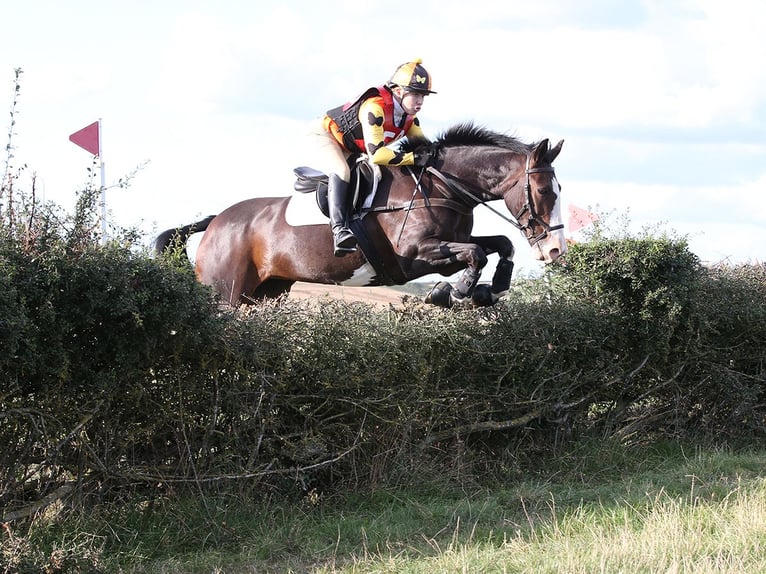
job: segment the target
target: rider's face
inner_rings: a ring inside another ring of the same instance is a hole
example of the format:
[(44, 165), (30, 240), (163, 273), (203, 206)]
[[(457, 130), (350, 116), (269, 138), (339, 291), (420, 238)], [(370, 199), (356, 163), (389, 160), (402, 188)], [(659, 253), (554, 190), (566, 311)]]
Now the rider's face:
[(401, 88), (401, 105), (405, 112), (410, 115), (416, 115), (421, 110), (424, 100), (425, 94), (404, 88)]

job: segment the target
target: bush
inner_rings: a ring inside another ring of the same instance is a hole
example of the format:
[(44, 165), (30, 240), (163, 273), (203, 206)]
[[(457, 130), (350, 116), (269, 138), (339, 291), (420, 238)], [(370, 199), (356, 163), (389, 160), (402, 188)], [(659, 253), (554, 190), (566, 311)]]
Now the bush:
[(703, 271), (697, 256), (690, 252), (686, 241), (663, 234), (658, 237), (646, 234), (637, 237), (609, 238), (597, 235), (586, 243), (574, 245), (568, 254), (563, 272), (569, 280), (567, 285), (588, 300), (610, 305), (626, 318), (626, 326), (637, 341), (652, 342), (651, 349), (638, 349), (638, 352), (666, 352), (683, 334), (676, 331), (683, 329), (688, 319), (689, 306)]
[(613, 344), (622, 349), (621, 355), (642, 368), (630, 376), (616, 399), (607, 403), (610, 424), (622, 425), (621, 434), (648, 437), (657, 432), (674, 435), (762, 432), (764, 423), (758, 402), (762, 399), (764, 376), (762, 353), (754, 350), (763, 348), (766, 277), (762, 265), (704, 268), (689, 250), (686, 240), (662, 233), (655, 236), (645, 230), (640, 236), (607, 237), (603, 229), (597, 228), (587, 243), (574, 245), (554, 280), (558, 293), (565, 297), (583, 298), (618, 318), (619, 328), (612, 333)]
[[(321, 305), (285, 300), (266, 302), (236, 313), (220, 308), (178, 255), (157, 259), (116, 243), (72, 246), (65, 232), (44, 251), (5, 248), (0, 259), (3, 274), (0, 374), (12, 384), (0, 403), (2, 505), (18, 513), (64, 487), (77, 487), (80, 502), (128, 496), (138, 491), (151, 498), (187, 491), (222, 490), (305, 494), (313, 489), (367, 488), (433, 475), (467, 481), (550, 448), (562, 448), (570, 437), (607, 434), (633, 441), (664, 435), (729, 437), (763, 433), (764, 268), (760, 267), (701, 269), (682, 244), (648, 238), (610, 242), (611, 266), (595, 258), (604, 245), (576, 247), (570, 264), (544, 280), (517, 284), (506, 302), (483, 310), (436, 309), (409, 298), (400, 307), (382, 310), (359, 304), (326, 301)], [(673, 269), (658, 280), (645, 269)]]

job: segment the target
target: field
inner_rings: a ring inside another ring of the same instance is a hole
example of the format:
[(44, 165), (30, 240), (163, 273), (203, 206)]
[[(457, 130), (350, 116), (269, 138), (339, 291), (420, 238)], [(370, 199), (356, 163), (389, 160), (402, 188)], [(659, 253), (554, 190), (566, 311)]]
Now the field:
[[(540, 460), (537, 469), (508, 473), (501, 483), (456, 488), (433, 479), (424, 482), (413, 476), (409, 486), (325, 498), (321, 493), (309, 493), (303, 500), (263, 502), (205, 496), (158, 505), (154, 510), (124, 508), (73, 520), (46, 533), (49, 558), (37, 561), (49, 572), (114, 572), (137, 574), (236, 574), (271, 573), (358, 574), (369, 573), (412, 574), (450, 573), (609, 574), (687, 573), (692, 574), (748, 574), (766, 571), (766, 454), (763, 450), (695, 447), (672, 442), (630, 447), (607, 441), (586, 443), (564, 455)], [(24, 553), (24, 544), (41, 544), (38, 535), (24, 536), (11, 524), (3, 551), (6, 560), (13, 561), (15, 552)], [(1, 572), (33, 572), (9, 567)]]

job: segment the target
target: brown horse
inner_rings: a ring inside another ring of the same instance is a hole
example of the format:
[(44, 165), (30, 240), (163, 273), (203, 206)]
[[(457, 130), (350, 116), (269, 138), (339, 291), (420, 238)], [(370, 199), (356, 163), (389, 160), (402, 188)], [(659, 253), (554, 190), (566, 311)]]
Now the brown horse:
[[(561, 191), (551, 164), (561, 151), (563, 140), (551, 148), (547, 139), (532, 144), (467, 123), (449, 129), (430, 144), (433, 161), (429, 167), (380, 167), (374, 197), (360, 210), (352, 226), (362, 249), (341, 258), (333, 255), (333, 242), (329, 224), (292, 225), (285, 216), (292, 197), (258, 197), (237, 203), (216, 216), (186, 227), (164, 232), (155, 243), (155, 249), (161, 253), (173, 240), (185, 242), (191, 231), (205, 231), (196, 254), (196, 275), (201, 282), (212, 286), (229, 304), (236, 305), (285, 294), (296, 281), (317, 283), (368, 286), (403, 284), (433, 272), (448, 276), (463, 270), (454, 287), (443, 281), (433, 288), (425, 301), (445, 307), (466, 302), (476, 305), (491, 305), (509, 290), (515, 249), (507, 236), (472, 236), (474, 207), (501, 198), (514, 219), (506, 219), (525, 236), (537, 259), (550, 263), (565, 253), (566, 247), (559, 197)], [(499, 260), (491, 285), (476, 285), (491, 253), (498, 253)]]

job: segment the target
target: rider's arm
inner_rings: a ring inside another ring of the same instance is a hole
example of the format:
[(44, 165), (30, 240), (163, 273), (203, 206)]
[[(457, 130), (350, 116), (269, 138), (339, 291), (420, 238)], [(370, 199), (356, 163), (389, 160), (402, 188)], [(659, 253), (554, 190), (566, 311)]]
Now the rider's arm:
[[(386, 147), (386, 139), (383, 126), (384, 122), (384, 110), (374, 97), (361, 104), (359, 114), (365, 145), (365, 151), (370, 157), (372, 162), (379, 165), (414, 165), (414, 157), (412, 152), (405, 153)], [(407, 135), (413, 132), (414, 122)]]

